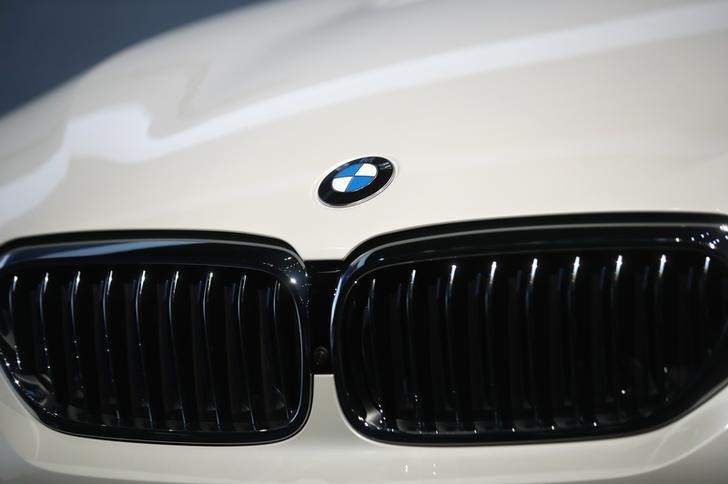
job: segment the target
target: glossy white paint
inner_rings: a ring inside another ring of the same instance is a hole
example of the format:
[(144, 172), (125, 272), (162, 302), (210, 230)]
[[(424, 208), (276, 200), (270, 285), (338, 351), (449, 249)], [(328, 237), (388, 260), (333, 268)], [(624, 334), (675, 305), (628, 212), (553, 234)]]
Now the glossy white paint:
[[(281, 238), (294, 246), (304, 259), (340, 259), (364, 239), (392, 230), (448, 221), (559, 213), (650, 210), (728, 212), (728, 2), (657, 0), (516, 2), (512, 1), (307, 0), (272, 2), (198, 23), (131, 48), (32, 104), (0, 120), (0, 242), (27, 235), (84, 230), (154, 228), (208, 229), (261, 234)], [(658, 431), (627, 438), (563, 444), (453, 448), (419, 448), (373, 443), (353, 434), (339, 414), (331, 378), (317, 376), (312, 417), (300, 435), (283, 443), (252, 447), (208, 447), (133, 444), (71, 437), (52, 431), (32, 418), (2, 377), (0, 384), (0, 480), (65, 482), (82, 478), (131, 482), (591, 482), (720, 482), (728, 472), (728, 391), (723, 391), (687, 417)], [(397, 162), (397, 178), (382, 194), (362, 204), (343, 209), (327, 208), (316, 199), (317, 184), (337, 164), (365, 155), (383, 155)]]
[[(0, 121), (0, 236), (4, 240), (31, 234), (94, 229), (161, 228), (208, 229), (264, 234), (286, 239), (307, 259), (341, 258), (358, 243), (381, 232), (445, 221), (553, 213), (647, 210), (728, 211), (728, 88), (728, 2), (661, 1), (497, 2), (309, 0), (266, 4), (216, 18), (149, 41), (115, 56), (86, 75)], [(398, 162), (398, 177), (387, 190), (367, 203), (344, 209), (327, 208), (315, 199), (315, 186), (333, 166), (362, 155), (384, 155)]]

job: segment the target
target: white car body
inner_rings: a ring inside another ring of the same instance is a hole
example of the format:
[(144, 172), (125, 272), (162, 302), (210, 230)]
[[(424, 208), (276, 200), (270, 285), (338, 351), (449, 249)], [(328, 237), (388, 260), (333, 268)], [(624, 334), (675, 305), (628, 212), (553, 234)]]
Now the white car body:
[[(728, 2), (660, 0), (519, 2), (376, 0), (308, 0), (265, 3), (194, 24), (132, 47), (0, 121), (0, 240), (63, 232), (139, 229), (217, 230), (275, 237), (292, 245), (303, 260), (339, 260), (370, 237), (401, 229), (447, 222), (555, 214), (658, 211), (728, 213)], [(341, 416), (332, 375), (316, 375), (311, 416), (301, 432), (286, 441), (252, 446), (205, 446), (132, 443), (71, 436), (50, 429), (34, 417), (2, 373), (0, 377), (0, 481), (25, 482), (529, 482), (720, 483), (728, 477), (728, 389), (724, 389), (688, 415), (660, 429), (627, 437), (557, 443), (454, 447), (421, 447), (378, 443), (358, 435)], [(367, 155), (386, 156), (396, 164), (395, 180), (381, 194), (357, 206), (333, 209), (319, 202), (316, 188), (326, 174), (343, 162)]]

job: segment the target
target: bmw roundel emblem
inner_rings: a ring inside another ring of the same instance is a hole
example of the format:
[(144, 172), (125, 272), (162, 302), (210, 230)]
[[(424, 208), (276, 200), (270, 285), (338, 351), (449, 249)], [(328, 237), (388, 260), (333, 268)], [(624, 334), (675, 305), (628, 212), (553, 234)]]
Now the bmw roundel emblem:
[(318, 193), (320, 199), (324, 204), (334, 207), (341, 207), (353, 205), (364, 201), (378, 194), (391, 182), (394, 172), (394, 166), (392, 162), (382, 157), (366, 157), (350, 161), (341, 165), (328, 174), (319, 186)]

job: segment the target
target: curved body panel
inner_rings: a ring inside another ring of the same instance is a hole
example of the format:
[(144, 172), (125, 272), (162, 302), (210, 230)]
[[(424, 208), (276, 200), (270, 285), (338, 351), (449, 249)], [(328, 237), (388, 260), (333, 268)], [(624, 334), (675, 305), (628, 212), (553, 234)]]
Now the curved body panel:
[[(560, 214), (679, 212), (728, 214), (728, 1), (641, 0), (520, 2), (384, 0), (285, 0), (265, 3), (194, 24), (127, 49), (85, 74), (0, 120), (0, 242), (52, 233), (141, 229), (212, 230), (275, 237), (291, 245), (303, 260), (342, 260), (363, 241), (389, 232), (439, 223)], [(657, 430), (633, 436), (567, 443), (425, 448), (377, 443), (354, 432), (339, 409), (332, 375), (315, 375), (311, 416), (301, 432), (287, 441), (253, 447), (208, 447), (103, 441), (58, 433), (37, 421), (4, 375), (0, 377), (0, 482), (350, 482), (635, 483), (722, 482), (728, 474), (728, 390), (724, 389), (691, 413)], [(342, 208), (327, 206), (318, 199), (319, 183), (340, 164), (370, 155), (392, 160), (395, 174), (390, 184), (371, 200)]]

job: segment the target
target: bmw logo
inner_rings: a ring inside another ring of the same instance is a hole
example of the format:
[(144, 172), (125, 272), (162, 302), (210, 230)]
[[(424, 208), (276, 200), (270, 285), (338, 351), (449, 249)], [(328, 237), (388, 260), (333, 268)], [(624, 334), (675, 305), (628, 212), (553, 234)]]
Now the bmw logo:
[(326, 205), (334, 207), (343, 207), (358, 204), (378, 194), (391, 182), (394, 172), (394, 166), (392, 162), (382, 157), (367, 157), (350, 161), (341, 165), (328, 174), (319, 186), (318, 193), (320, 200)]

